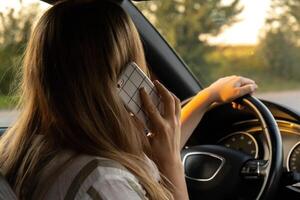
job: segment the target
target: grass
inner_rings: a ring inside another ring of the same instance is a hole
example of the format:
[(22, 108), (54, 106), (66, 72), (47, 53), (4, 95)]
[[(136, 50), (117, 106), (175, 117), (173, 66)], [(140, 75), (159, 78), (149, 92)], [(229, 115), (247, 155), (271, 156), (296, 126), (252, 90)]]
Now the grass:
[(272, 73), (272, 68), (269, 68), (265, 61), (263, 56), (257, 52), (257, 47), (249, 45), (250, 46), (244, 45), (246, 46), (220, 46), (214, 51), (206, 56), (207, 62), (213, 64), (210, 72), (212, 81), (217, 79), (217, 78), (234, 74), (244, 76), (255, 80), (259, 87), (258, 92), (282, 91), (291, 90), (300, 90), (300, 78), (292, 78), (284, 77), (280, 75)]

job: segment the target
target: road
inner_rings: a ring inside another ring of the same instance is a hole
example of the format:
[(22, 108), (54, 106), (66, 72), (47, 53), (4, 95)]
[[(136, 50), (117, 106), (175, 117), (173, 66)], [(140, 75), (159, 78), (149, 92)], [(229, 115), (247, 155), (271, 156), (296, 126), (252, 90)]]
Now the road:
[(15, 121), (18, 115), (18, 112), (17, 111), (1, 110), (0, 111), (0, 127), (4, 127), (8, 126), (13, 122)]
[[(254, 95), (258, 97), (267, 100), (284, 105), (285, 106), (295, 109), (299, 112), (300, 112), (300, 90), (296, 90), (292, 91), (275, 92), (259, 93)], [(0, 110), (0, 127), (7, 126), (16, 120), (18, 112), (16, 111)]]

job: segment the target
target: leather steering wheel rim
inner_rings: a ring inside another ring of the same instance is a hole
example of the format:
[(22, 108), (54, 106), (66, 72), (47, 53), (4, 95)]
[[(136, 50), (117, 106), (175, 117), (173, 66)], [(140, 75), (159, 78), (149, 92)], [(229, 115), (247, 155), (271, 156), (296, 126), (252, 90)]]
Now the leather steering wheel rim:
[(283, 150), (281, 136), (280, 131), (274, 118), (272, 114), (266, 106), (258, 99), (252, 96), (248, 95), (238, 100), (243, 102), (247, 106), (253, 110), (260, 122), (269, 148), (270, 153), (269, 162), (269, 169), (262, 187), (260, 192), (256, 199), (262, 199), (260, 200), (269, 199), (274, 195), (280, 180), (283, 163)]
[[(239, 103), (253, 111), (256, 116), (261, 124), (262, 129), (269, 149), (270, 155), (268, 160), (268, 164), (266, 168), (266, 173), (261, 187), (256, 199), (262, 200), (271, 199), (275, 192), (279, 184), (282, 169), (283, 161), (283, 157), (282, 142), (280, 132), (278, 127), (276, 121), (271, 113), (268, 109), (260, 100), (255, 97), (248, 95), (240, 98), (234, 101)], [(184, 152), (185, 150), (181, 151)]]

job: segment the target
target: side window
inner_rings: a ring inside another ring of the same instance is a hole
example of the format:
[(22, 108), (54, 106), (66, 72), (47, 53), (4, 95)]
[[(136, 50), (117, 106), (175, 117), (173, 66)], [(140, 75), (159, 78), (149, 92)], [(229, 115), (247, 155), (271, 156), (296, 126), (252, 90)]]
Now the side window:
[(162, 1), (157, 1), (139, 2), (135, 4), (183, 59), (188, 65), (192, 71), (205, 86), (207, 86), (218, 78), (229, 75), (242, 75), (253, 79), (258, 83), (259, 87), (256, 95), (261, 98), (277, 102), (299, 110), (300, 112), (300, 101), (295, 102), (300, 96), (300, 16), (299, 14), (300, 4), (293, 0), (214, 0), (205, 1), (199, 0), (166, 0)]
[(40, 1), (24, 0), (10, 0), (8, 1), (2, 1), (0, 9), (0, 127), (7, 127), (14, 121), (17, 116), (18, 112), (15, 108), (19, 98), (16, 92), (17, 85), (20, 78), (19, 76), (21, 68), (22, 57), (29, 37), (31, 32), (31, 27), (37, 18), (49, 5), (45, 3), (41, 3)]

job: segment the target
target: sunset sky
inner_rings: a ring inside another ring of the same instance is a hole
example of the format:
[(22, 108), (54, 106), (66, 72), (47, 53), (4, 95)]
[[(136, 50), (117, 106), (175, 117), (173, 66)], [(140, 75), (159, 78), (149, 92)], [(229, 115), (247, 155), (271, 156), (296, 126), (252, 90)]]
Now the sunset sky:
[(213, 43), (234, 44), (253, 44), (257, 43), (259, 32), (264, 23), (268, 9), (270, 6), (271, 0), (240, 0), (242, 5), (245, 7), (239, 18), (241, 21), (235, 24), (231, 27), (218, 37), (210, 41)]
[[(270, 5), (271, 0), (240, 0), (242, 5), (244, 6), (244, 10), (239, 17), (241, 21), (235, 24), (231, 27), (227, 29), (219, 36), (210, 40), (211, 43), (220, 44), (253, 44), (257, 43), (259, 32), (261, 27), (263, 26), (267, 11)], [(0, 11), (8, 7), (18, 7), (18, 0), (1, 0), (0, 5)], [(28, 4), (36, 2), (41, 2), (37, 0), (23, 0), (23, 3)], [(49, 6), (45, 3), (40, 3), (42, 8), (45, 9)], [(224, 0), (225, 2), (231, 0)]]

